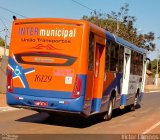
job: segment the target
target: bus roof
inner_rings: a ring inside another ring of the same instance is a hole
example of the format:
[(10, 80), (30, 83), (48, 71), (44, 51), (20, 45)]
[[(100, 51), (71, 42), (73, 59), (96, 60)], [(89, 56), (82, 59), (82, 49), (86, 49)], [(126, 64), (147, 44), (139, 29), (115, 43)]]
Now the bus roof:
[(145, 54), (145, 50), (143, 48), (139, 48), (139, 47), (131, 43), (130, 43), (122, 38), (119, 37), (107, 31), (106, 32), (107, 39), (111, 40), (121, 45), (136, 51), (140, 53)]

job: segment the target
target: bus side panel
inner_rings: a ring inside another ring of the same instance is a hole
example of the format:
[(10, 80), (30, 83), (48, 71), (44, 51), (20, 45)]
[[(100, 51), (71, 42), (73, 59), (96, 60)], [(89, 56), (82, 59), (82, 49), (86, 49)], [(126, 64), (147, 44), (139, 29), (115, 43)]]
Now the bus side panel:
[(90, 115), (92, 106), (93, 91), (93, 87), (92, 89), (93, 85), (93, 80), (94, 72), (92, 71), (88, 71), (86, 82), (86, 91), (84, 105), (84, 110), (83, 108), (84, 115), (85, 113), (88, 117)]
[(94, 73), (93, 71), (88, 71), (87, 78), (87, 82), (86, 93), (85, 100), (92, 100), (93, 96), (93, 93), (92, 95), (93, 92), (93, 88), (92, 90), (93, 85), (93, 81)]
[(120, 94), (121, 90), (122, 74), (120, 73), (107, 72), (106, 74), (106, 78), (104, 84), (103, 95), (101, 108), (101, 112), (107, 111), (108, 109), (108, 105), (110, 97), (112, 93), (112, 91), (114, 91), (115, 89), (116, 93), (116, 97), (115, 108), (119, 107), (120, 103), (119, 105), (120, 100), (121, 92)]
[(103, 93), (104, 74), (105, 62), (105, 38), (97, 35), (95, 35), (95, 43), (94, 48), (95, 46), (94, 50), (95, 54), (94, 55), (94, 80), (93, 91), (92, 108), (92, 112), (100, 112), (101, 105)]
[[(92, 64), (93, 68), (90, 68), (93, 70), (88, 70), (87, 77), (87, 84), (85, 101), (84, 108), (85, 113), (89, 114), (88, 115), (93, 113), (94, 112), (100, 112), (101, 102), (103, 91), (104, 70), (105, 56), (105, 36), (104, 32), (99, 30), (94, 27), (91, 27), (91, 32), (95, 36), (91, 39), (89, 44), (92, 45), (90, 49), (86, 50), (88, 51), (88, 57), (89, 59), (89, 54), (93, 53), (92, 54)], [(90, 64), (91, 66), (91, 63)]]
[(135, 97), (139, 89), (139, 94), (141, 91), (142, 80), (139, 79), (142, 79), (142, 76), (136, 75), (130, 75), (129, 80), (130, 78), (129, 83), (129, 91), (127, 92), (129, 92), (128, 96), (128, 100), (127, 105), (133, 104), (135, 99)]

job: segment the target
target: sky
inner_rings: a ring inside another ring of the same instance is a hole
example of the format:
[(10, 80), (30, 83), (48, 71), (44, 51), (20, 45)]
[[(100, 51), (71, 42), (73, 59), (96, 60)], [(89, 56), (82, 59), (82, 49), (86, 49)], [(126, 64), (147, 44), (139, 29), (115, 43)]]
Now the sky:
[[(20, 16), (20, 15), (24, 15), (23, 16), (28, 18), (39, 17), (68, 18), (73, 19), (79, 19), (84, 15), (85, 15), (89, 16), (92, 11), (90, 9), (96, 10), (99, 11), (106, 13), (110, 13), (111, 11), (118, 12), (121, 7), (126, 3), (130, 4), (129, 5), (129, 15), (131, 16), (135, 16), (137, 20), (135, 24), (135, 26), (139, 29), (139, 33), (146, 33), (150, 32), (150, 31), (155, 33), (155, 37), (156, 49), (160, 49), (160, 39), (157, 39), (158, 36), (160, 36), (160, 0), (74, 0), (86, 6), (86, 7), (82, 6), (78, 4), (72, 0), (0, 0), (0, 7), (6, 8), (16, 13), (21, 14), (19, 15), (15, 14), (7, 11), (1, 8), (0, 9), (0, 35), (3, 39), (4, 37), (4, 33), (3, 29), (4, 29), (6, 25), (9, 31), (7, 41), (9, 45), (12, 20), (12, 16), (15, 15), (19, 18), (24, 18)], [(157, 57), (157, 51), (153, 52), (149, 52), (148, 56), (151, 60)]]

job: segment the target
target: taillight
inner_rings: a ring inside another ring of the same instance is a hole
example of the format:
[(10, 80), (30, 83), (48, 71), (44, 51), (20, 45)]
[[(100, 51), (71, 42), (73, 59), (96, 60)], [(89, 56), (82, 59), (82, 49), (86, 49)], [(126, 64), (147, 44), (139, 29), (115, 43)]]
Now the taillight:
[(7, 88), (8, 92), (14, 93), (13, 92), (13, 85), (12, 74), (12, 70), (8, 70), (7, 79)]
[(81, 96), (81, 95), (82, 81), (80, 77), (77, 76), (75, 82), (74, 88), (72, 94), (72, 98), (77, 98)]

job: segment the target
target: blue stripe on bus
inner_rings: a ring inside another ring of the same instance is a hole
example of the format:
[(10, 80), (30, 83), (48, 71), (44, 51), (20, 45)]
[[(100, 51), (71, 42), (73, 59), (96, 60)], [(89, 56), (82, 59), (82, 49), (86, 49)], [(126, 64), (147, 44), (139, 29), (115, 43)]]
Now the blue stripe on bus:
[(116, 77), (115, 78), (111, 83), (105, 90), (103, 93), (103, 95), (102, 99), (100, 98), (94, 98), (92, 101), (92, 111), (97, 112), (99, 112), (101, 107), (103, 98), (107, 99), (109, 99), (105, 97), (109, 95), (110, 96), (113, 89), (115, 89), (117, 87), (118, 92), (120, 95), (120, 81), (122, 77), (122, 74), (120, 73), (116, 73)]
[(106, 36), (107, 40), (110, 40), (116, 42), (118, 44), (120, 44), (128, 48), (130, 48), (139, 52), (140, 53), (145, 54), (145, 49), (137, 47), (137, 46), (125, 40), (124, 39), (117, 36), (113, 34), (108, 31), (106, 31)]
[(82, 80), (81, 94), (83, 96), (85, 96), (86, 90), (86, 85), (87, 75), (79, 74), (76, 75)]
[(15, 62), (15, 60), (13, 58), (9, 57), (8, 63), (11, 68), (13, 69), (13, 73), (12, 74), (13, 78), (17, 76), (19, 76), (21, 78), (24, 88), (29, 88), (29, 87), (25, 74), (27, 72), (33, 71), (34, 69), (35, 68), (31, 68), (23, 69), (22, 66), (21, 66)]
[(14, 88), (14, 94), (24, 95), (37, 97), (41, 97), (54, 98), (54, 97), (57, 98), (71, 98), (72, 94), (72, 92), (57, 91), (51, 90), (40, 90), (36, 89), (22, 88)]
[(100, 112), (101, 104), (102, 99), (100, 98), (93, 98), (92, 101), (92, 112)]
[[(117, 87), (118, 92), (120, 95), (120, 87), (121, 83), (120, 83), (122, 76), (122, 74), (120, 73), (116, 73), (116, 77), (111, 83), (105, 90), (103, 93), (103, 96), (107, 96), (107, 95), (111, 94), (112, 90), (116, 88)], [(106, 80), (107, 80), (107, 79), (106, 78)]]
[(127, 102), (127, 95), (123, 94), (122, 93), (121, 98), (120, 105), (124, 105), (125, 106)]

